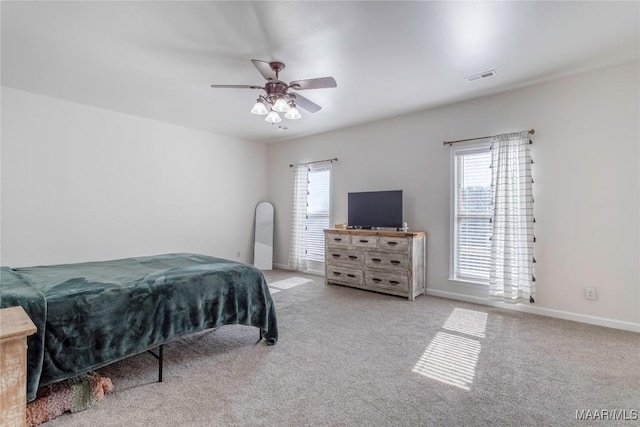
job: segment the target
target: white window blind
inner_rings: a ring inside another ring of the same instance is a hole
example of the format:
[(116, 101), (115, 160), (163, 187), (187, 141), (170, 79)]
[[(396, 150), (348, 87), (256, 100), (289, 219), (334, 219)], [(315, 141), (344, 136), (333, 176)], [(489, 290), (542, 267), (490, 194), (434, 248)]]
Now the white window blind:
[(329, 228), (330, 224), (330, 187), (331, 163), (310, 164), (308, 175), (307, 217), (306, 239), (305, 237), (306, 249), (306, 257), (308, 261), (324, 262), (324, 229)]
[(307, 165), (295, 165), (293, 169), (292, 194), (292, 200), (293, 202), (291, 214), (290, 242), (289, 253), (289, 268), (293, 270), (302, 270), (306, 269), (305, 241), (306, 233), (307, 200), (308, 190), (308, 169)]
[(488, 147), (471, 149), (459, 149), (455, 151), (454, 156), (455, 168), (454, 201), (454, 259), (453, 278), (477, 282), (488, 283), (490, 270), (492, 225), (491, 172), (491, 154)]

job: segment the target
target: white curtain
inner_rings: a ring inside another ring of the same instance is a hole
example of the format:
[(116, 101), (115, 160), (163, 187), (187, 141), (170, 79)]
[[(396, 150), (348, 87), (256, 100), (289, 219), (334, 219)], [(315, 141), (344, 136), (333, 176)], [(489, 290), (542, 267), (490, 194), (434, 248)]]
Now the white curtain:
[(308, 165), (295, 165), (293, 168), (293, 183), (291, 227), (290, 235), (289, 258), (289, 263), (288, 267), (293, 270), (306, 270), (306, 246), (305, 241), (307, 221), (308, 172)]
[(492, 138), (491, 145), (492, 160), (491, 164), (492, 176), (493, 229), (492, 233), (489, 294), (491, 299), (514, 303), (531, 303), (535, 294), (535, 288), (533, 247), (534, 239), (533, 229), (534, 225), (530, 146), (529, 133), (525, 132), (505, 134)]

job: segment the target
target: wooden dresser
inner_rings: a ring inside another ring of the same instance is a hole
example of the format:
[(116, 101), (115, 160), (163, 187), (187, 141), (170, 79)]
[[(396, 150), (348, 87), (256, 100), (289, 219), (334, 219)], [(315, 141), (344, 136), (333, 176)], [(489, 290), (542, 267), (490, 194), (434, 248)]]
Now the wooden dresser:
[(373, 230), (325, 229), (325, 282), (406, 297), (410, 300), (425, 292), (425, 232), (404, 232)]
[(0, 309), (0, 423), (1, 427), (26, 426), (26, 376), (27, 348), (26, 337), (36, 332), (36, 327), (21, 306)]

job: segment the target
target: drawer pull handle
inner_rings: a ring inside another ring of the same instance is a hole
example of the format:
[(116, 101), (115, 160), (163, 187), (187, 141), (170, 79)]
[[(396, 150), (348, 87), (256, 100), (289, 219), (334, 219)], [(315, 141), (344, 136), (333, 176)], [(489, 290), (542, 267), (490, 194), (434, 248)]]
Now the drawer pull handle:
[(365, 239), (360, 239), (360, 241), (359, 239), (360, 243), (367, 243), (370, 241)]
[(398, 244), (399, 243), (394, 241), (390, 241), (386, 243), (389, 244), (387, 245), (394, 246)]
[(342, 240), (342, 238), (334, 238), (334, 241), (339, 242), (343, 241)]
[(391, 280), (389, 282), (390, 284), (395, 286), (399, 284), (399, 281)]
[(381, 261), (381, 259), (379, 258), (372, 258), (372, 261), (376, 263), (382, 262)]
[(353, 255), (349, 255), (348, 258), (352, 260), (355, 259), (359, 258), (358, 257)]
[(382, 281), (381, 279), (377, 278), (372, 278), (372, 280), (373, 282), (378, 283)]
[(395, 260), (391, 260), (390, 263), (394, 265), (397, 265), (401, 263), (400, 261)]
[(333, 254), (332, 255), (334, 258), (338, 258), (342, 255), (338, 254)]
[(333, 271), (335, 272), (332, 273), (336, 276), (339, 276), (343, 273), (337, 272)]
[(351, 278), (355, 278), (356, 276), (353, 274), (347, 274), (347, 276)]

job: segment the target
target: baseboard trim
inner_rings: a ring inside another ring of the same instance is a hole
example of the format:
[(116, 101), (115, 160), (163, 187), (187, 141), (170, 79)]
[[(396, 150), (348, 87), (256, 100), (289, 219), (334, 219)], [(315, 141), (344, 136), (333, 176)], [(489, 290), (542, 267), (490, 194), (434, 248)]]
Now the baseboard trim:
[(485, 298), (431, 289), (427, 289), (427, 295), (444, 298), (463, 301), (505, 309), (523, 312), (590, 324), (628, 331), (640, 333), (640, 323), (629, 322), (587, 315), (540, 307), (533, 305), (529, 306), (520, 304), (511, 304), (489, 300)]

